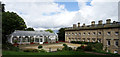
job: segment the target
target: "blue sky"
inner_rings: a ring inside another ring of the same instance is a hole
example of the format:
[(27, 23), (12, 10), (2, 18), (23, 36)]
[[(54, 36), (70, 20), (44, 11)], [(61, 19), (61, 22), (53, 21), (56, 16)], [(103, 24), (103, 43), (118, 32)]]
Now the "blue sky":
[[(76, 11), (80, 10), (79, 7), (78, 2), (54, 2), (60, 5), (65, 5), (65, 8), (69, 11)], [(86, 2), (87, 7), (88, 6), (91, 6), (91, 3), (90, 5), (91, 2)]]
[(60, 5), (65, 5), (65, 8), (69, 11), (78, 11), (79, 9), (78, 2), (55, 2)]

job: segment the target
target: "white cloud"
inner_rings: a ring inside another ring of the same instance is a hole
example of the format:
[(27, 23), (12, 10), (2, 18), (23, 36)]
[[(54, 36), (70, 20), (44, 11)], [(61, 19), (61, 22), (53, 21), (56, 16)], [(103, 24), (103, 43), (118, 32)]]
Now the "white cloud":
[[(73, 25), (71, 24), (74, 24), (78, 22), (82, 23), (81, 24), (85, 23), (87, 24), (91, 24), (89, 23), (93, 20), (97, 21), (102, 19), (103, 20), (105, 21), (107, 18), (111, 18), (113, 20), (117, 20), (118, 14), (117, 15), (118, 9), (117, 10), (118, 5), (117, 7), (117, 2), (115, 2), (119, 0), (115, 0), (113, 3), (113, 0), (109, 0), (109, 2), (107, 2), (104, 0), (77, 0), (75, 0), (79, 2), (79, 6), (80, 10), (78, 11), (70, 12), (66, 10), (65, 5), (61, 5), (54, 3), (54, 0), (48, 0), (50, 1), (46, 0), (48, 1), (40, 0), (30, 0), (32, 1), (27, 0), (23, 1), (24, 0), (4, 0), (4, 2), (6, 5), (6, 11), (13, 11), (19, 14), (25, 21), (28, 27), (32, 27), (36, 29), (34, 30), (41, 30), (50, 29), (57, 30), (62, 27), (68, 27)], [(88, 2), (91, 1), (91, 6), (86, 5), (86, 2)]]
[(79, 13), (80, 14), (75, 17), (80, 19), (78, 20), (82, 23), (84, 23), (84, 22), (88, 24), (91, 24), (89, 23), (93, 20), (96, 21), (97, 24), (98, 20), (103, 20), (105, 22), (106, 19), (109, 18), (116, 21), (118, 20), (118, 2), (114, 1), (113, 3), (113, 0), (109, 0), (109, 2), (108, 2), (104, 0), (92, 0), (91, 3), (92, 6), (88, 6), (84, 5), (87, 3), (85, 2), (79, 2), (79, 6), (80, 8)]

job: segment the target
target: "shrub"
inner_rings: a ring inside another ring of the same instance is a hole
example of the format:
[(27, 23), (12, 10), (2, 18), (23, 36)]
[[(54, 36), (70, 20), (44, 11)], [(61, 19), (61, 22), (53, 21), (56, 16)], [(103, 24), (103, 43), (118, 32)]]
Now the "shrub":
[(95, 43), (97, 44), (93, 44), (93, 47), (98, 50), (102, 50), (103, 48), (103, 44), (101, 43)]
[(57, 50), (57, 51), (61, 51), (58, 47)]
[(39, 50), (37, 49), (28, 49), (24, 50), (24, 52), (39, 52)]
[(79, 47), (77, 47), (76, 51), (79, 51), (83, 50), (81, 46)]
[(38, 51), (42, 52), (46, 52), (46, 50), (42, 49)]
[(42, 48), (42, 45), (39, 45), (38, 47), (39, 49)]
[(37, 49), (35, 49), (31, 52), (39, 52), (39, 50)]
[(68, 51), (72, 50), (72, 48), (67, 46), (66, 44), (63, 44), (64, 48), (61, 50), (68, 50)]
[(28, 49), (24, 50), (24, 52), (32, 52), (34, 50), (32, 49)]
[(61, 49), (63, 50), (68, 50), (68, 46), (65, 44), (63, 44), (64, 48)]
[(73, 49), (70, 47), (68, 47), (68, 50), (71, 51)]
[(71, 41), (71, 43), (78, 44), (94, 44), (98, 42), (89, 42), (77, 41)]
[(62, 45), (65, 47), (68, 45), (64, 44)]
[(87, 51), (92, 51), (92, 46), (89, 45), (85, 47), (84, 50)]
[(8, 50), (15, 51), (19, 51), (20, 49), (19, 48), (12, 45), (11, 43), (6, 43), (8, 44), (3, 44), (2, 47), (3, 50)]

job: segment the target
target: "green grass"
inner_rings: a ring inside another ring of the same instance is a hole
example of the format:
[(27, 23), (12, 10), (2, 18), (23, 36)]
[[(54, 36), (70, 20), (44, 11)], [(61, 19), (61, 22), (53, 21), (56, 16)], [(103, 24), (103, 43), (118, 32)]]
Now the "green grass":
[(18, 51), (20, 52), (12, 51), (3, 51), (2, 54), (5, 55), (94, 55), (96, 54), (91, 54), (78, 51), (64, 51), (52, 52), (28, 52)]

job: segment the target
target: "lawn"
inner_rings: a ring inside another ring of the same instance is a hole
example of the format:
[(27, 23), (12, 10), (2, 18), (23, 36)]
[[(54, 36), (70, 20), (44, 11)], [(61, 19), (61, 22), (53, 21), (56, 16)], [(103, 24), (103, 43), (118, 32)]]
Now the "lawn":
[(94, 55), (96, 54), (91, 54), (78, 51), (64, 51), (52, 52), (28, 52), (18, 51), (20, 52), (12, 51), (2, 51), (2, 54), (5, 55)]
[(20, 52), (12, 51), (2, 51), (3, 57), (65, 57), (63, 56), (67, 57), (65, 56), (72, 57), (118, 57), (120, 56), (116, 56), (104, 55), (99, 55), (87, 53), (78, 51), (65, 51), (51, 52), (26, 52), (18, 51)]

